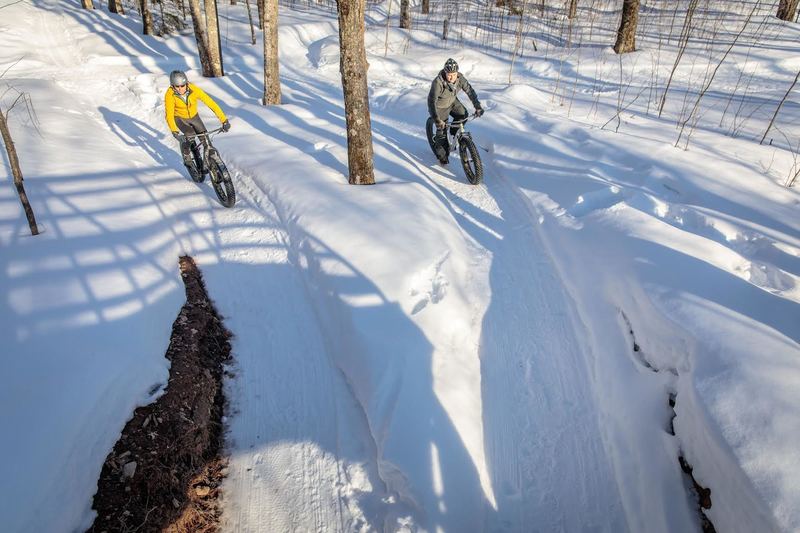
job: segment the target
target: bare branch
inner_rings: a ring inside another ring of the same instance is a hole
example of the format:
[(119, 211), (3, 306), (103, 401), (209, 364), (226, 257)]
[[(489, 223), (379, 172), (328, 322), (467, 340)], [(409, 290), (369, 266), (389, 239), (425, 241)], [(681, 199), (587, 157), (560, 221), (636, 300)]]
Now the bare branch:
[(762, 145), (766, 137), (772, 127), (777, 116), (781, 108), (785, 102), (787, 98), (797, 83), (800, 78), (800, 71), (799, 70), (793, 82), (783, 97), (774, 113), (770, 122), (760, 141)]
[(26, 56), (22, 56), (16, 61), (4, 70), (2, 74), (0, 74), (0, 78), (3, 78), (8, 71), (10, 70), (20, 62)]

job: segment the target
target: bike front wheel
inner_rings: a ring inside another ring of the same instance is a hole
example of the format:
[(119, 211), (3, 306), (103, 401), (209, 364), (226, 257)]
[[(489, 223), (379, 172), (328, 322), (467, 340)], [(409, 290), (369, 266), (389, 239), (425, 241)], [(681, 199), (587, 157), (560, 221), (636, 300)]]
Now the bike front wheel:
[(483, 169), (481, 160), (476, 146), (470, 137), (464, 136), (459, 140), (459, 149), (462, 166), (469, 182), (474, 185), (481, 183), (483, 176)]
[(213, 154), (209, 159), (209, 170), (213, 188), (219, 200), (222, 205), (229, 208), (233, 206), (235, 202), (235, 190), (229, 172), (217, 154)]
[(193, 143), (190, 147), (193, 159), (193, 163), (184, 163), (193, 181), (199, 183), (203, 182), (205, 178), (204, 174), (202, 154), (199, 147)]
[(434, 118), (428, 117), (426, 124), (426, 134), (429, 145), (434, 154), (436, 153), (436, 145), (434, 139), (436, 128)]

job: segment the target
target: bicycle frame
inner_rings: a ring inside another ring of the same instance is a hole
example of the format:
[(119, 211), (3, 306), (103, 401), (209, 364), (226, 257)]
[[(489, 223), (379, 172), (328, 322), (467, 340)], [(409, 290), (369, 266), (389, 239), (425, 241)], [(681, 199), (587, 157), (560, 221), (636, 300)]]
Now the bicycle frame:
[(222, 131), (222, 127), (212, 130), (208, 130), (205, 132), (186, 136), (186, 143), (196, 139), (201, 139), (201, 143), (204, 147), (202, 159), (203, 164), (206, 168), (208, 165), (208, 160), (212, 153), (218, 153), (218, 152), (211, 141), (211, 138)]
[[(470, 136), (470, 133), (466, 131), (464, 125), (469, 121), (478, 117), (474, 114), (459, 120), (451, 120), (447, 122), (445, 128), (449, 147), (451, 152), (455, 152), (458, 148), (459, 143), (462, 136), (466, 135)], [(451, 128), (458, 126), (456, 133), (451, 133)]]

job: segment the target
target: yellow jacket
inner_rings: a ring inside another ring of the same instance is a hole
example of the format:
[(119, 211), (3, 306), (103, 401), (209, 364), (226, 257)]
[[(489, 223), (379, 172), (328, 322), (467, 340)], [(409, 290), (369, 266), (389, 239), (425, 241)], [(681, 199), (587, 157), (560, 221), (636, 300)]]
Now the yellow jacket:
[(166, 120), (171, 131), (176, 132), (180, 131), (175, 122), (176, 117), (186, 119), (190, 119), (198, 114), (198, 99), (203, 101), (215, 114), (221, 122), (227, 120), (225, 115), (221, 109), (212, 98), (196, 85), (189, 83), (185, 96), (186, 100), (176, 93), (172, 87), (168, 88), (165, 94), (165, 108)]

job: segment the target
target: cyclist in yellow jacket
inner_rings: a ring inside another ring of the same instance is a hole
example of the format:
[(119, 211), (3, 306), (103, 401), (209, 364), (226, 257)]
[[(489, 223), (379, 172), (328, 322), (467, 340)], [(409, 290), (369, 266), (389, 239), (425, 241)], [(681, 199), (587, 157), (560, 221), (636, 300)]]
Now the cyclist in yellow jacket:
[(196, 148), (195, 141), (187, 142), (187, 135), (193, 135), (206, 132), (206, 128), (198, 113), (198, 100), (203, 101), (215, 114), (222, 124), (222, 131), (227, 132), (230, 128), (230, 124), (222, 110), (211, 97), (194, 84), (189, 83), (185, 73), (178, 70), (170, 72), (170, 85), (165, 94), (165, 111), (167, 123), (173, 135), (180, 144), (184, 162), (192, 163), (192, 151)]

